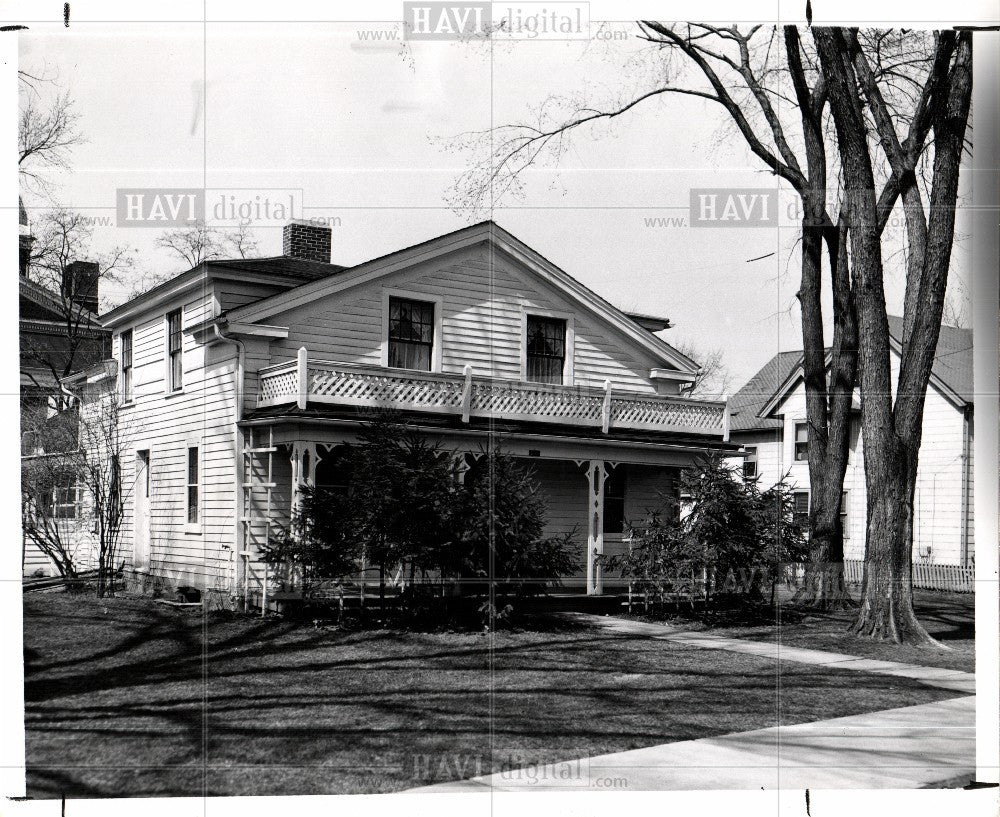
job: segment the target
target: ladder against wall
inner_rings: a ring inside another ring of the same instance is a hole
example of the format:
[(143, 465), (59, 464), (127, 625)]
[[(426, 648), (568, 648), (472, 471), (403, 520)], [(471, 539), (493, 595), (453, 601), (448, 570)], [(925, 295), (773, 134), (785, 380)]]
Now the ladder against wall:
[(272, 540), (274, 524), (275, 457), (278, 448), (274, 445), (273, 428), (266, 428), (266, 438), (262, 439), (264, 430), (251, 427), (244, 438), (242, 487), (243, 493), (241, 524), (243, 549), (238, 553), (242, 560), (243, 580), (242, 593), (244, 610), (248, 606), (251, 592), (256, 591), (260, 593), (262, 614), (267, 608), (268, 568), (259, 556)]

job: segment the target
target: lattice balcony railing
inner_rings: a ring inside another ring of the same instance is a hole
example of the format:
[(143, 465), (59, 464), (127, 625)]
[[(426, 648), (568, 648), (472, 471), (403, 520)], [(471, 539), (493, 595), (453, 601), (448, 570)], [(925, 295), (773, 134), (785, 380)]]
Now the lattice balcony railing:
[(486, 417), (598, 428), (606, 432), (612, 429), (671, 431), (728, 438), (728, 414), (725, 403), (684, 398), (615, 392), (608, 383), (604, 389), (576, 386), (561, 386), (460, 375), (405, 371), (364, 365), (309, 360), (302, 349), (297, 360), (261, 370), (257, 406), (264, 407), (295, 403), (304, 408), (309, 403), (421, 411), (459, 415), (466, 422), (472, 417)]

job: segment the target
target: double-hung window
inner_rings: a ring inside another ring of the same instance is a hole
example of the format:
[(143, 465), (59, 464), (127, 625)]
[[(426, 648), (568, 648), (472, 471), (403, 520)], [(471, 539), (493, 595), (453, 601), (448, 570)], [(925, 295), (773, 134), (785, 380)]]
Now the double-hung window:
[(187, 507), (186, 522), (191, 525), (196, 525), (200, 522), (199, 485), (199, 446), (189, 446), (187, 450), (186, 503)]
[(122, 332), (120, 336), (120, 354), (122, 389), (122, 398), (123, 402), (128, 403), (133, 400), (133, 331), (129, 329)]
[(431, 371), (432, 367), (435, 316), (434, 315), (434, 303), (395, 297), (389, 298), (388, 345), (388, 367), (425, 371)]
[(183, 340), (181, 327), (182, 321), (182, 313), (180, 309), (167, 314), (167, 334), (168, 340), (167, 344), (168, 358), (168, 388), (170, 392), (180, 391), (183, 386)]
[(806, 491), (796, 491), (793, 495), (793, 519), (796, 524), (801, 526), (807, 528), (809, 520), (809, 512), (810, 508), (809, 493)]
[(808, 427), (806, 422), (799, 422), (794, 424), (794, 431), (795, 435), (794, 442), (794, 459), (797, 461), (804, 461), (808, 459)]
[(527, 320), (526, 355), (526, 379), (531, 382), (560, 384), (564, 382), (566, 354), (566, 320), (560, 319), (528, 315)]
[(746, 446), (746, 456), (743, 463), (743, 475), (745, 479), (755, 479), (758, 474), (757, 468), (758, 460), (758, 450), (756, 446)]

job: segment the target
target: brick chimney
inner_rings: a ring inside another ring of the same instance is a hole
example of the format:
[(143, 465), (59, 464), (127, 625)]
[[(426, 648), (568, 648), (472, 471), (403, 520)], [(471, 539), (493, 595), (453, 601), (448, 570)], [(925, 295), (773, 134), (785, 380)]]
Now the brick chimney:
[(330, 227), (318, 225), (307, 221), (294, 220), (283, 227), (283, 249), (281, 253), (285, 256), (305, 260), (326, 263), (331, 263), (331, 231)]
[(31, 234), (27, 212), (20, 197), (19, 198), (19, 272), (22, 277), (27, 275), (30, 262), (31, 249), (34, 239)]
[(96, 313), (98, 308), (99, 265), (94, 262), (74, 261), (67, 264), (63, 272), (62, 288), (64, 297), (92, 312)]

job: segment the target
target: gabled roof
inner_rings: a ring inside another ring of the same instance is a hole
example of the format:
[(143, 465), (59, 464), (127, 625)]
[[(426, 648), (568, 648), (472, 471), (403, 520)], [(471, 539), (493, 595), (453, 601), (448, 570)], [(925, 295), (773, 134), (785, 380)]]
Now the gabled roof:
[(133, 299), (114, 308), (100, 317), (101, 322), (108, 326), (114, 327), (124, 319), (150, 308), (159, 301), (176, 297), (178, 293), (187, 291), (193, 286), (204, 282), (213, 276), (239, 278), (254, 276), (259, 280), (289, 289), (299, 285), (341, 272), (347, 268), (334, 264), (305, 260), (287, 256), (275, 256), (266, 258), (244, 259), (217, 259), (203, 262), (185, 271), (172, 276)]
[[(777, 354), (730, 399), (731, 431), (752, 430), (778, 428), (783, 424), (779, 418), (767, 416), (802, 379), (802, 351), (790, 351)], [(942, 324), (931, 376), (931, 383), (956, 405), (975, 403), (972, 375), (972, 331)], [(902, 317), (888, 315), (891, 346), (898, 355), (901, 351)]]
[(790, 376), (801, 361), (803, 354), (799, 351), (787, 351), (778, 353), (739, 390), (729, 400), (731, 432), (751, 430), (780, 428), (783, 422), (778, 418), (758, 416), (761, 411), (778, 389)]
[(214, 267), (255, 272), (260, 272), (276, 276), (284, 276), (301, 281), (313, 281), (342, 271), (348, 268), (336, 264), (305, 260), (288, 256), (276, 256), (264, 258), (213, 260), (208, 263)]
[(493, 249), (504, 253), (567, 297), (605, 321), (680, 375), (694, 376), (699, 365), (678, 351), (582, 284), (520, 240), (491, 221), (484, 221), (365, 262), (325, 277), (232, 310), (223, 317), (231, 323), (253, 323), (358, 285), (365, 284), (408, 268), (416, 264), (487, 241)]
[[(23, 276), (19, 276), (19, 297), (28, 301), (35, 306), (48, 313), (51, 319), (60, 320), (65, 318), (66, 312), (58, 296), (42, 285)], [(81, 312), (86, 314), (87, 310), (81, 308)], [(86, 317), (82, 313), (80, 317)]]
[[(973, 367), (973, 336), (971, 330), (946, 325), (942, 325), (940, 331), (932, 372), (932, 377), (936, 378), (966, 404), (974, 404)], [(901, 317), (889, 315), (888, 319), (891, 338), (895, 343), (896, 351), (900, 352), (899, 341), (903, 334), (903, 322)]]

